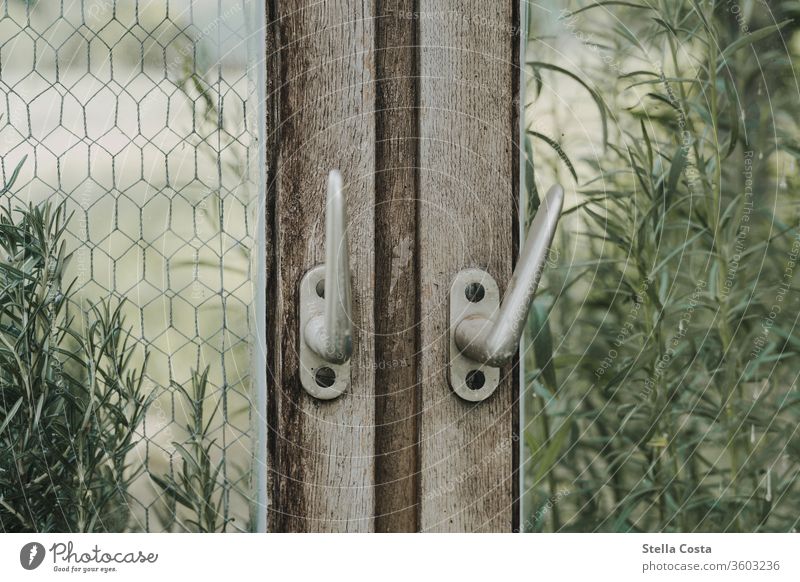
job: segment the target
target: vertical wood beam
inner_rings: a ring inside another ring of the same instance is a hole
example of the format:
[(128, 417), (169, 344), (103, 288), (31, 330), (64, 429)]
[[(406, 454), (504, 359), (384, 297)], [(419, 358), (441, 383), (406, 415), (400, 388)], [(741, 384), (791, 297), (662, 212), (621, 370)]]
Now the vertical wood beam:
[(448, 348), (448, 292), (455, 273), (470, 266), (485, 269), (498, 281), (502, 295), (512, 271), (518, 216), (518, 136), (517, 96), (518, 10), (515, 1), (487, 2), (480, 0), (441, 0), (434, 3), (421, 3), (419, 12), (420, 84), (419, 272), (422, 307), (420, 381), (423, 387), (420, 424), (421, 531), (510, 531), (514, 528), (516, 473), (513, 466), (517, 441), (514, 433), (516, 402), (515, 373), (511, 366), (503, 370), (501, 385), (489, 399), (476, 405), (461, 401), (450, 389), (447, 376)]
[(377, 36), (376, 183), (376, 247), (375, 262), (376, 282), (375, 295), (376, 359), (374, 363), (376, 378), (376, 529), (383, 532), (416, 531), (418, 527), (417, 516), (417, 324), (418, 319), (416, 214), (417, 210), (417, 74), (416, 21), (406, 16), (415, 10), (415, 0), (378, 0), (376, 24)]
[[(269, 180), (268, 221), (272, 222), (268, 282), (268, 352), (269, 526), (272, 531), (372, 531), (374, 523), (374, 368), (356, 363), (374, 361), (373, 292), (375, 133), (374, 0), (338, 0), (312, 3), (305, 0), (272, 0), (270, 8), (268, 62), (273, 127), (268, 128), (268, 141), (275, 150)], [(308, 269), (324, 262), (324, 225), (327, 172), (335, 167), (342, 171), (349, 208), (354, 328), (355, 335), (351, 387), (340, 399), (324, 402), (312, 399), (302, 388), (298, 377), (298, 283)]]

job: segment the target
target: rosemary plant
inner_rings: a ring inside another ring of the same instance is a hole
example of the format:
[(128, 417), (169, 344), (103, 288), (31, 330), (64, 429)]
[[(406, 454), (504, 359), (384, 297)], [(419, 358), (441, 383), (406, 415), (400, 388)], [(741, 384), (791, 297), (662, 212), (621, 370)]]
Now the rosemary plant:
[(170, 501), (183, 507), (189, 512), (186, 518), (178, 517), (178, 512), (171, 510), (181, 530), (206, 533), (224, 532), (229, 521), (223, 517), (222, 505), (225, 498), (226, 491), (221, 478), (221, 473), (225, 459), (221, 456), (217, 461), (213, 459), (213, 451), (216, 441), (210, 435), (212, 426), (222, 400), (218, 398), (215, 405), (209, 413), (205, 412), (209, 368), (202, 373), (192, 372), (191, 392), (178, 383), (173, 383), (173, 388), (181, 395), (188, 410), (187, 439), (183, 442), (172, 442), (181, 458), (181, 468), (177, 475), (162, 476), (151, 474), (151, 478), (167, 495)]
[[(535, 86), (556, 88), (580, 82), (598, 109), (597, 156), (570, 157), (568, 139), (531, 131), (531, 137), (559, 147), (551, 158), (578, 180), (578, 200), (571, 208), (573, 231), (561, 233), (557, 267), (551, 270), (530, 323), (532, 342), (527, 396), (526, 529), (540, 531), (789, 531), (797, 527), (800, 514), (800, 392), (797, 387), (800, 347), (797, 331), (800, 296), (795, 277), (800, 268), (800, 207), (797, 199), (800, 103), (795, 72), (798, 34), (796, 2), (728, 2), (717, 0), (658, 0), (654, 2), (580, 2), (559, 18), (560, 34), (572, 35), (595, 66), (580, 70), (566, 58), (530, 62)], [(532, 39), (531, 52), (545, 52), (542, 40)], [(537, 163), (548, 156), (546, 148), (538, 152)]]
[(134, 348), (118, 308), (102, 303), (84, 308), (77, 316), (72, 314), (72, 286), (61, 281), (69, 256), (65, 250), (64, 234), (68, 221), (64, 205), (47, 203), (14, 209), (9, 193), (21, 164), (0, 194), (6, 198), (0, 209), (0, 399), (0, 527), (4, 531), (69, 532), (122, 531), (128, 522), (127, 488), (141, 470), (130, 467), (125, 458), (136, 442), (136, 433), (149, 403), (142, 389), (142, 371), (131, 365)]

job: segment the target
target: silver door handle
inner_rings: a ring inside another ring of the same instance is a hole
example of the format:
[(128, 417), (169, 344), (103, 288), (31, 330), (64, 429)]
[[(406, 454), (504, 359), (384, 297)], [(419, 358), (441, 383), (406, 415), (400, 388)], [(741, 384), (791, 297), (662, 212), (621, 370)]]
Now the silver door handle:
[(300, 283), (300, 372), (302, 385), (312, 396), (322, 399), (336, 398), (346, 390), (350, 380), (350, 360), (352, 352), (351, 280), (347, 231), (347, 208), (340, 173), (335, 170), (330, 172), (328, 182), (326, 220), (326, 262), (309, 270)]
[(506, 295), (501, 304), (497, 284), (489, 274), (479, 269), (467, 269), (457, 274), (451, 287), (450, 304), (450, 381), (455, 392), (465, 400), (480, 401), (488, 397), (499, 385), (499, 368), (509, 362), (516, 354), (534, 296), (537, 289), (563, 206), (564, 192), (560, 185), (554, 185), (549, 190), (530, 227), (516, 268), (509, 283)]

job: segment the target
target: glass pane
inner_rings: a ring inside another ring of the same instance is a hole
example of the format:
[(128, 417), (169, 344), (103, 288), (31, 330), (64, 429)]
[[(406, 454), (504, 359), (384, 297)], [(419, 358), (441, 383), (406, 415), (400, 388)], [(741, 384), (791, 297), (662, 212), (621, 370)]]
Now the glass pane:
[(798, 100), (793, 67), (797, 67), (797, 28), (789, 23), (791, 3), (728, 3), (703, 12), (689, 1), (634, 3), (547, 2), (528, 5), (527, 86), (526, 110), (529, 207), (556, 181), (567, 189), (565, 209), (526, 339), (522, 460), (523, 529), (527, 531), (791, 531), (797, 526), (797, 410), (789, 404), (797, 398), (797, 292), (791, 281), (796, 273)]
[(123, 301), (125, 320), (139, 344), (132, 364), (140, 367), (149, 351), (144, 388), (155, 398), (137, 432), (141, 439), (128, 455), (129, 471), (144, 470), (129, 486), (130, 512), (124, 527), (136, 531), (195, 531), (195, 516), (167, 491), (174, 479), (179, 485), (186, 457), (196, 453), (186, 426), (194, 421), (192, 375), (208, 369), (208, 381), (202, 408), (204, 423), (203, 446), (209, 446), (209, 466), (220, 471), (205, 481), (213, 486), (213, 516), (202, 526), (226, 531), (250, 529), (251, 467), (253, 454), (251, 356), (253, 346), (254, 258), (250, 251), (256, 248), (260, 161), (256, 62), (263, 63), (252, 31), (261, 1), (192, 2), (188, 0), (32, 2), (8, 0), (0, 8), (0, 141), (3, 145), (2, 176), (6, 181), (19, 162), (24, 159), (13, 193), (20, 202), (68, 199), (70, 260), (64, 279), (76, 281), (71, 299), (79, 321), (88, 305), (108, 296)]

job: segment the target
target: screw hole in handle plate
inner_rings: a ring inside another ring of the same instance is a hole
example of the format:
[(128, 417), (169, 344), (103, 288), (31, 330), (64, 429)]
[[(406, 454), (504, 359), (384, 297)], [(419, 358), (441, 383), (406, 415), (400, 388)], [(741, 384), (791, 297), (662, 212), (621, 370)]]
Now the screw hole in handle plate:
[(331, 367), (326, 366), (320, 368), (316, 370), (315, 375), (315, 380), (318, 386), (322, 388), (329, 388), (335, 384), (336, 380), (336, 373)]
[(468, 301), (472, 303), (479, 303), (484, 299), (485, 295), (485, 289), (480, 282), (472, 282), (466, 286), (465, 291), (465, 295)]

